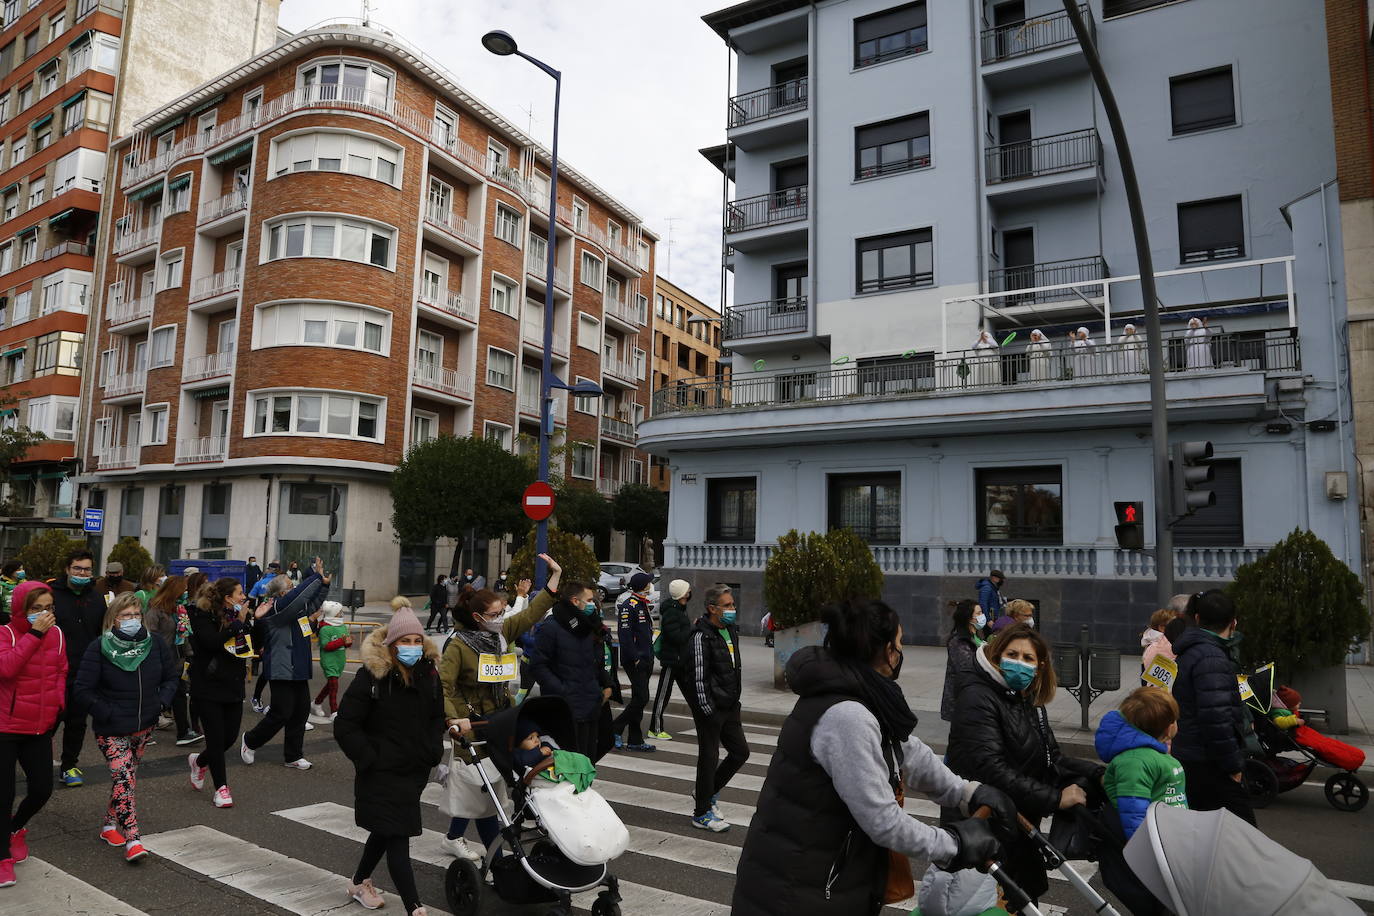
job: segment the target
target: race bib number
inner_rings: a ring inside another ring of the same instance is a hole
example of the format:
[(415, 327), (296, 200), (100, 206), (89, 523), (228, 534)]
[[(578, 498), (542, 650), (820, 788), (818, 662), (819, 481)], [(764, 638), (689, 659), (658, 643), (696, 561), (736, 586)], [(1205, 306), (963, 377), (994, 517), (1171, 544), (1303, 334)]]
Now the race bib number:
[(477, 680), (481, 683), (505, 683), (515, 680), (518, 676), (517, 656), (513, 652), (500, 655), (484, 653), (479, 656)]
[(308, 616), (302, 616), (298, 618), (298, 624), (302, 633), (302, 635), (308, 638), (313, 635), (313, 633)]
[(1246, 702), (1255, 698), (1255, 695), (1248, 682), (1247, 676), (1243, 675), (1238, 675), (1238, 681), (1239, 691), (1242, 702)]
[(1177, 672), (1177, 664), (1172, 660), (1157, 656), (1143, 674), (1143, 678), (1146, 683), (1163, 689), (1171, 692)]

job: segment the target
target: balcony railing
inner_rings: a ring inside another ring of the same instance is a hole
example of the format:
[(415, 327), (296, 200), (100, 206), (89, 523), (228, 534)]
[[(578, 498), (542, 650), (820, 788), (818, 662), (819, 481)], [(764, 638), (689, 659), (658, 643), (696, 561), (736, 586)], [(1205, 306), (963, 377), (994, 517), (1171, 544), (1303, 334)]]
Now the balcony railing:
[(239, 289), (242, 281), (242, 268), (232, 268), (209, 276), (196, 279), (191, 284), (190, 302), (226, 295)]
[(636, 326), (641, 326), (647, 322), (647, 316), (642, 314), (636, 305), (625, 302), (606, 296), (603, 301), (606, 314), (610, 315), (625, 323)]
[(109, 324), (118, 325), (137, 320), (149, 318), (153, 312), (154, 295), (150, 293), (142, 297), (130, 300), (124, 300), (116, 299), (111, 302), (106, 315)]
[(244, 190), (236, 190), (218, 198), (204, 202), (200, 205), (198, 213), (198, 222), (202, 224), (216, 220), (246, 208), (248, 203), (248, 192)]
[[(547, 274), (547, 263), (545, 257), (536, 252), (527, 252), (526, 259), (526, 270), (529, 275), (541, 281), (545, 281)], [(556, 266), (554, 284), (556, 288), (566, 290), (570, 289), (568, 271)]]
[(805, 331), (808, 325), (808, 299), (805, 295), (740, 305), (727, 308), (724, 326), (724, 339), (735, 340), (739, 339)]
[(223, 461), (227, 454), (227, 438), (223, 436), (210, 436), (177, 441), (176, 449), (176, 462), (183, 463), (217, 461)]
[(432, 202), (427, 204), (425, 215), (426, 221), (461, 239), (475, 247), (480, 248), (482, 243), (480, 226), (465, 218), (459, 216), (451, 209), (446, 209)]
[(1096, 129), (1087, 129), (1008, 143), (990, 147), (985, 152), (987, 184), (995, 184), (1069, 171), (1096, 165), (1101, 162), (1101, 143)]
[(146, 383), (146, 371), (132, 371), (112, 375), (105, 386), (104, 397), (108, 399), (128, 396), (142, 392)]
[(634, 424), (618, 418), (606, 416), (602, 416), (600, 422), (600, 428), (602, 435), (617, 439), (629, 443), (633, 443), (636, 437)]
[[(982, 46), (982, 59), (985, 64), (1006, 60), (1053, 48), (1076, 43), (1077, 39), (1067, 13), (1061, 10), (1043, 15), (1038, 15), (1020, 22), (984, 29), (981, 34)], [(1091, 32), (1092, 26), (1091, 12), (1087, 4), (1080, 4), (1080, 11)]]
[(136, 445), (111, 446), (97, 454), (98, 469), (103, 470), (135, 467), (138, 463), (140, 446)]
[[(1115, 343), (1073, 348), (1067, 341), (1011, 352), (1005, 349), (963, 351), (940, 358), (918, 356), (879, 364), (827, 370), (741, 375), (727, 379), (681, 384), (654, 393), (654, 416), (695, 411), (764, 408), (786, 405), (936, 396), (980, 391), (994, 393), (1041, 385), (1145, 381), (1146, 357), (1143, 336), (1140, 343)], [(1166, 373), (1179, 375), (1219, 368), (1271, 372), (1301, 369), (1299, 342), (1294, 327), (1258, 332), (1216, 332), (1194, 337), (1182, 330), (1164, 334)]]
[[(1061, 284), (1083, 283), (1088, 281), (1105, 279), (1108, 275), (1106, 262), (1101, 256), (1063, 260), (1010, 267), (989, 271), (989, 292), (1005, 292)], [(1081, 300), (1079, 295), (1095, 295), (1091, 287), (1079, 287), (1049, 290), (1003, 297), (1000, 302), (1008, 306), (1064, 300)], [(1100, 287), (1095, 294), (1101, 295)]]
[(602, 361), (603, 372), (619, 379), (632, 383), (638, 382), (639, 376), (635, 364), (630, 360), (610, 357), (603, 354)]
[(423, 289), (418, 298), (420, 302), (430, 307), (474, 323), (477, 321), (477, 311), (473, 304), (468, 302), (461, 293), (445, 289), (441, 290)]
[(799, 186), (776, 191), (750, 198), (741, 199), (728, 203), (726, 209), (726, 232), (737, 232), (806, 219), (808, 211), (808, 186)]
[[(523, 323), (522, 334), (524, 340), (541, 348), (543, 344), (543, 326), (541, 322), (533, 321), (528, 319)], [(566, 354), (568, 350), (568, 336), (555, 329), (553, 333), (553, 352)]]
[(808, 103), (808, 78), (801, 77), (759, 90), (737, 95), (729, 100), (728, 127), (733, 128), (792, 112), (806, 110)]
[(419, 386), (443, 392), (451, 395), (470, 399), (473, 395), (473, 381), (470, 374), (457, 369), (445, 368), (429, 362), (416, 362), (412, 368), (412, 381)]
[(596, 486), (599, 493), (604, 496), (610, 498), (614, 497), (625, 483), (622, 479), (616, 478), (598, 477)]
[(187, 361), (183, 374), (183, 382), (190, 382), (213, 377), (231, 374), (235, 364), (235, 352), (230, 350), (194, 357)]
[(114, 243), (114, 251), (116, 255), (122, 255), (156, 243), (160, 233), (160, 223), (137, 229), (130, 229), (117, 232)]
[(67, 241), (46, 249), (43, 255), (43, 260), (49, 260), (68, 254), (88, 257), (94, 254), (93, 246), (73, 241)]

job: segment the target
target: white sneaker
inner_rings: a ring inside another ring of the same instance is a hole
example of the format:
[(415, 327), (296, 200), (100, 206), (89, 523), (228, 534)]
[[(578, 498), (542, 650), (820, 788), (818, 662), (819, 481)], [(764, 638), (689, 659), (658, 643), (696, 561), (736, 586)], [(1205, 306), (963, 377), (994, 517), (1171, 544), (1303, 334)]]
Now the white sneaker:
[(482, 853), (473, 846), (468, 844), (464, 838), (450, 839), (446, 837), (441, 842), (441, 848), (447, 853), (455, 857), (464, 858), (473, 862), (480, 862), (482, 858)]
[(330, 722), (332, 723), (336, 720), (338, 715), (337, 711), (330, 714), (329, 717)]
[(255, 750), (249, 748), (246, 744), (246, 735), (241, 741), (240, 753), (242, 761), (247, 765), (252, 765), (255, 761)]
[(314, 730), (315, 726), (308, 720), (306, 721), (304, 728), (305, 731)]
[(695, 827), (708, 830), (719, 833), (729, 830), (730, 824), (724, 820), (714, 815), (712, 811), (708, 810), (705, 814), (691, 819), (691, 823)]
[(324, 708), (321, 704), (315, 703), (317, 704), (312, 704), (311, 709), (312, 714), (317, 717), (324, 718), (326, 715)]
[(218, 808), (226, 808), (233, 807), (233, 800), (228, 785), (218, 788), (213, 797), (214, 806)]
[(313, 766), (306, 758), (301, 758), (294, 761), (285, 763), (283, 766), (300, 770), (308, 770)]
[(193, 788), (198, 791), (203, 790), (207, 769), (208, 768), (196, 765), (197, 753), (193, 753), (188, 756), (188, 764), (190, 768), (190, 781)]
[(156, 725), (157, 730), (165, 730), (170, 728), (175, 724), (175, 720), (173, 718), (163, 715), (159, 715)]

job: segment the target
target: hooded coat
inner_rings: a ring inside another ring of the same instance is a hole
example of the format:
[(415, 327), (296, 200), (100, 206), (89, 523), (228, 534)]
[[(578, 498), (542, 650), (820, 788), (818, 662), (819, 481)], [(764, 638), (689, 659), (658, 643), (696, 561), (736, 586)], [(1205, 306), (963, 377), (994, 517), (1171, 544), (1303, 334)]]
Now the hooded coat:
[(102, 737), (131, 735), (155, 726), (162, 709), (172, 706), (183, 665), (165, 642), (141, 628), (136, 639), (150, 638), (152, 644), (148, 654), (134, 670), (126, 671), (111, 662), (101, 650), (101, 641), (98, 637), (87, 645), (74, 685), (75, 697), (80, 707), (90, 711), (92, 733)]
[[(601, 708), (603, 689), (613, 686), (605, 664), (605, 628), (598, 616), (588, 617), (562, 600), (553, 606), (551, 619), (540, 626), (534, 636), (534, 645), (529, 657), (532, 672), (543, 695), (563, 696), (567, 700), (577, 721), (586, 722), (596, 718)], [(531, 610), (539, 604), (537, 598), (531, 605)]]
[(420, 797), (432, 770), (443, 757), (444, 696), (438, 672), (439, 648), (430, 638), (424, 638), (424, 656), (410, 669), (411, 681), (407, 684), (385, 641), (388, 627), (376, 627), (361, 646), (362, 665), (341, 700), (333, 728), (336, 741), (354, 765), (355, 823), (365, 830), (385, 836), (420, 836), (422, 828)]
[[(55, 625), (42, 634), (34, 631), (23, 614), (16, 613), (8, 624), (0, 628), (0, 734), (42, 735), (53, 728), (63, 712), (68, 665), (64, 633)], [(21, 601), (27, 590), (19, 591)]]
[(1129, 840), (1144, 818), (1150, 804), (1156, 801), (1179, 807), (1187, 807), (1184, 775), (1180, 763), (1169, 755), (1169, 749), (1160, 741), (1135, 728), (1117, 710), (1111, 710), (1103, 718), (1095, 735), (1094, 744), (1099, 757), (1109, 764), (1103, 779), (1103, 787), (1109, 799), (1117, 810), (1125, 837)]
[(1231, 654), (1231, 645), (1223, 638), (1201, 627), (1189, 627), (1173, 644), (1178, 669), (1172, 692), (1180, 707), (1178, 733), (1173, 743), (1173, 755), (1186, 764), (1212, 763), (1224, 774), (1240, 773), (1245, 759), (1244, 740), (1246, 718), (1241, 703), (1237, 677), (1238, 667)]

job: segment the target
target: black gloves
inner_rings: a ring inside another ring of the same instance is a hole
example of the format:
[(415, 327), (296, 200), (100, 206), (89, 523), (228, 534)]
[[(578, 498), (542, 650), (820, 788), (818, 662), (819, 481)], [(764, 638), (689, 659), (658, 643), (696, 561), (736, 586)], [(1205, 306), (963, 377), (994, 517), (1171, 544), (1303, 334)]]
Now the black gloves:
[(975, 869), (985, 872), (988, 862), (996, 859), (1000, 853), (1000, 844), (985, 819), (970, 818), (965, 820), (955, 822), (943, 828), (958, 842), (958, 849), (949, 862), (940, 867), (947, 871), (955, 871), (965, 869)]
[(1013, 838), (1019, 833), (1016, 806), (1009, 796), (1001, 790), (988, 784), (980, 784), (973, 792), (968, 805), (970, 816), (980, 808), (987, 805), (992, 811), (996, 826), (1001, 828), (1003, 838)]

